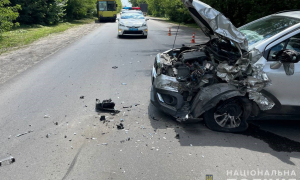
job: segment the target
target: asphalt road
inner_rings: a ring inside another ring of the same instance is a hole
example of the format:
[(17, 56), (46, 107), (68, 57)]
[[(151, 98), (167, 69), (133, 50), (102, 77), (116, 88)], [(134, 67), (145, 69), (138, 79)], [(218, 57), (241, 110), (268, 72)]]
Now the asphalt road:
[[(117, 35), (117, 23), (103, 23), (99, 28), (47, 58), (40, 63), (0, 86), (0, 159), (12, 155), (17, 160), (14, 164), (0, 166), (0, 180), (40, 180), (45, 179), (76, 180), (114, 179), (131, 180), (135, 179), (156, 180), (204, 180), (207, 174), (211, 174), (215, 180), (232, 179), (243, 179), (239, 172), (255, 171), (259, 170), (260, 174), (250, 175), (245, 179), (264, 178), (295, 178), (293, 171), (300, 176), (300, 141), (299, 122), (266, 121), (262, 122), (255, 122), (245, 134), (218, 133), (207, 129), (203, 123), (183, 124), (178, 123), (172, 118), (162, 113), (150, 104), (151, 71), (154, 58), (157, 53), (172, 48), (177, 26), (153, 19), (148, 22), (149, 30), (148, 39), (132, 37), (119, 39)], [(95, 98), (102, 100), (111, 98), (116, 104), (116, 109), (123, 110), (118, 114), (114, 116), (110, 114), (99, 114), (95, 112)], [(196, 31), (196, 42), (205, 42), (206, 39), (199, 30), (183, 27), (179, 31), (175, 48), (191, 41), (192, 33)], [(288, 172), (290, 176), (280, 175), (270, 176), (266, 175), (265, 171)], [(110, 122), (99, 122), (100, 115), (105, 115)], [(125, 129), (119, 131), (116, 126), (120, 123), (122, 118)], [(169, 26), (172, 27), (172, 36), (167, 36)], [(132, 108), (122, 108), (127, 106), (132, 106)], [(79, 98), (84, 95), (84, 99)]]

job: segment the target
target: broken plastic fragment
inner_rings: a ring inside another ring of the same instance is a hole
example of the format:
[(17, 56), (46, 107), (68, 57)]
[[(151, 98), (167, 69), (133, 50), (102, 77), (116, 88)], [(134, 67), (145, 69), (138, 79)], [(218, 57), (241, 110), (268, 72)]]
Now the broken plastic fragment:
[(127, 83), (122, 83), (122, 85), (127, 85)]
[(80, 99), (84, 99), (84, 96), (80, 96)]
[(51, 116), (47, 115), (44, 115), (44, 118), (49, 118)]
[(11, 156), (8, 157), (4, 159), (0, 160), (0, 166), (7, 165), (11, 164), (15, 162), (15, 158)]
[(121, 122), (118, 126), (117, 124), (117, 129), (122, 130), (120, 129), (124, 129), (124, 126)]
[(100, 121), (102, 121), (106, 120), (105, 117), (106, 116), (101, 116), (100, 119)]
[(119, 68), (116, 66), (111, 67), (114, 69), (115, 69)]
[(20, 134), (16, 135), (16, 137), (19, 137), (32, 132), (34, 131), (27, 131), (27, 132)]
[(101, 103), (102, 102), (98, 99), (96, 99), (96, 105), (95, 109), (97, 112), (102, 111), (111, 112), (116, 113), (114, 114), (121, 112), (119, 111), (114, 109), (115, 105), (114, 101), (113, 103), (111, 99), (101, 101), (103, 102)]

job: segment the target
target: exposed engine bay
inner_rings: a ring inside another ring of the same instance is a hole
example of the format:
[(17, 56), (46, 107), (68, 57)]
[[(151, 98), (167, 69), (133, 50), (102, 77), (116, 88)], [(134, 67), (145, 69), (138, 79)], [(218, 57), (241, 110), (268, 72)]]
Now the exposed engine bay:
[[(182, 95), (185, 102), (191, 102), (203, 88), (219, 83), (228, 83), (235, 86), (242, 94), (248, 96), (249, 99), (257, 103), (258, 107), (262, 110), (270, 110), (275, 104), (272, 100), (266, 97), (262, 94), (260, 92), (264, 87), (270, 84), (270, 81), (266, 74), (262, 70), (263, 66), (255, 63), (255, 56), (259, 56), (259, 52), (254, 49), (250, 53), (242, 50), (238, 45), (229, 40), (224, 40), (224, 38), (216, 38), (209, 41), (208, 43), (200, 45), (188, 46), (183, 45), (180, 49), (176, 49), (167, 51), (158, 55), (154, 64), (157, 76), (164, 75), (171, 77), (176, 78), (177, 83), (171, 82), (168, 84), (164, 84), (164, 86), (177, 87), (177, 91)], [(173, 100), (171, 99), (166, 103), (172, 105)]]

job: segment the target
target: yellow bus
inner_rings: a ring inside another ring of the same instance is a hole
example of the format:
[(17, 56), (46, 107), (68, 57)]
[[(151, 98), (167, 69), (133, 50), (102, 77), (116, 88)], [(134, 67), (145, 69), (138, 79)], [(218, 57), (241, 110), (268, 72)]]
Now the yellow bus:
[(117, 5), (115, 0), (97, 0), (97, 11), (99, 22), (107, 20), (110, 20), (115, 22), (117, 17)]

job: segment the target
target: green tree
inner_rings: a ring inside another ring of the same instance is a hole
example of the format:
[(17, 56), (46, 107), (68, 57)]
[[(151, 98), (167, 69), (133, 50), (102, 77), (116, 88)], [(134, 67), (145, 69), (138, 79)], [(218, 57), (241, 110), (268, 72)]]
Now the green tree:
[(5, 31), (10, 30), (14, 25), (18, 25), (18, 23), (14, 23), (18, 16), (19, 15), (17, 11), (21, 8), (19, 5), (14, 6), (10, 6), (10, 1), (8, 0), (0, 0), (0, 33), (4, 32)]
[(118, 5), (117, 10), (117, 12), (120, 12), (123, 7), (122, 5), (122, 1), (120, 0), (116, 0), (116, 4)]
[(17, 19), (20, 23), (25, 24), (56, 24), (60, 21), (61, 21), (64, 16), (65, 6), (67, 0), (11, 0), (12, 5), (21, 5), (22, 9), (19, 12), (20, 15), (18, 19)]

